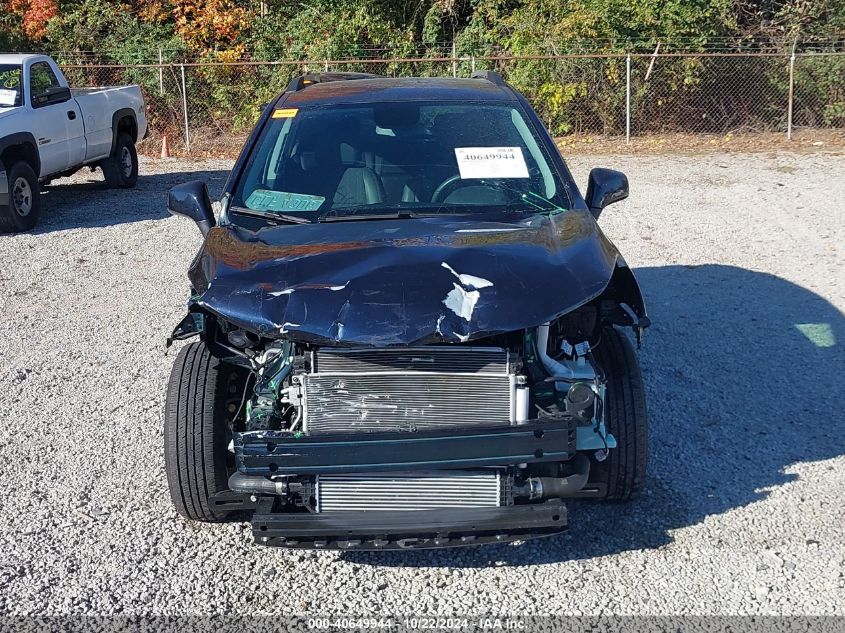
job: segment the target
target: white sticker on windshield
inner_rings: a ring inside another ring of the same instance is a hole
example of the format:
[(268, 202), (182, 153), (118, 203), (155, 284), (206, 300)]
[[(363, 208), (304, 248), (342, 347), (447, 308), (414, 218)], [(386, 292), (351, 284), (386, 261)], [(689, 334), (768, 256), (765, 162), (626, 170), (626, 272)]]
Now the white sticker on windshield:
[(17, 98), (18, 92), (15, 90), (4, 89), (0, 89), (0, 106), (14, 106)]
[(471, 147), (467, 148), (455, 148), (456, 157), (462, 179), (500, 178), (529, 178), (528, 170), (520, 147)]

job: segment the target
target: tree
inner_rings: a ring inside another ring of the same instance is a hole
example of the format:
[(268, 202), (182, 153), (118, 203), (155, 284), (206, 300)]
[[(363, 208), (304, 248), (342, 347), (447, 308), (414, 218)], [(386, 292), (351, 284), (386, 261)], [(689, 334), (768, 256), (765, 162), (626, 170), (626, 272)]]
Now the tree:
[[(86, 51), (96, 53), (100, 61), (105, 63), (140, 64), (156, 60), (159, 47), (167, 50), (171, 59), (185, 47), (173, 32), (172, 18), (165, 18), (172, 23), (145, 20), (139, 17), (137, 8), (128, 3), (105, 0), (85, 0), (81, 2), (66, 3), (61, 13), (48, 23), (46, 40), (54, 51), (69, 52)], [(59, 61), (65, 61), (59, 53)]]
[(58, 0), (10, 0), (9, 5), (10, 10), (22, 19), (21, 25), (23, 33), (31, 40), (36, 41), (42, 40), (46, 35), (48, 21), (59, 14)]
[(237, 59), (245, 51), (241, 35), (248, 25), (248, 11), (231, 0), (183, 0), (173, 4), (172, 13), (174, 17), (176, 31), (185, 41), (189, 50), (204, 56), (214, 55), (221, 59)]

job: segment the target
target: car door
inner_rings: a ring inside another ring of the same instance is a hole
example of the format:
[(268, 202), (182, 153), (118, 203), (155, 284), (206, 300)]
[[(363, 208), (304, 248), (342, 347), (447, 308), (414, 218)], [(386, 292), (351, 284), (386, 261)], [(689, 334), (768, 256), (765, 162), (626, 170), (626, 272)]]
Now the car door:
[(32, 129), (38, 144), (42, 167), (40, 172), (42, 177), (62, 171), (82, 163), (85, 151), (84, 134), (84, 125), (79, 108), (71, 96), (69, 89), (61, 85), (47, 61), (36, 61), (30, 67), (28, 85), (29, 106), (34, 113)]

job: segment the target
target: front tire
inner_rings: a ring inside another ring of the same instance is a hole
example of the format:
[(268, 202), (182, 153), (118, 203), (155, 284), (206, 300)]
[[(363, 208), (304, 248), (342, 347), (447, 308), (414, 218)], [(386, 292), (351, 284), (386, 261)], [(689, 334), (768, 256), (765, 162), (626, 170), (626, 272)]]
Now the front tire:
[(645, 478), (648, 453), (648, 420), (644, 385), (636, 353), (628, 337), (614, 327), (605, 327), (602, 332), (601, 341), (594, 351), (596, 360), (605, 375), (606, 384), (605, 405), (605, 418), (606, 430), (614, 436), (618, 447), (609, 450), (607, 460), (592, 463), (591, 481), (603, 483), (607, 489), (605, 500), (614, 501), (627, 501), (637, 496), (641, 489)]
[(213, 508), (208, 497), (228, 489), (228, 476), (235, 470), (227, 448), (231, 435), (231, 404), (239, 399), (243, 383), (241, 370), (213, 357), (203, 342), (193, 342), (182, 348), (175, 361), (168, 384), (164, 417), (165, 467), (172, 501), (178, 513), (188, 519), (210, 522), (224, 521), (230, 513)]
[(0, 232), (18, 232), (30, 230), (37, 224), (40, 214), (40, 189), (37, 175), (29, 164), (23, 161), (19, 161), (11, 165), (7, 172), (9, 202), (8, 206), (0, 206)]
[(114, 151), (110, 157), (102, 161), (101, 165), (107, 186), (114, 188), (133, 188), (137, 183), (139, 167), (137, 153), (132, 137), (125, 133), (119, 133), (116, 140)]

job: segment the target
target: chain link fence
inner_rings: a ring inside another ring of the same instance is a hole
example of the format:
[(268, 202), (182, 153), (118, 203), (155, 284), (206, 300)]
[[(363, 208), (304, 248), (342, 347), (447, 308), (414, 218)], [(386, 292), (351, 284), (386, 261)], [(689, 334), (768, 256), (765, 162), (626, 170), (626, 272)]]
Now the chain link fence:
[(672, 135), (694, 143), (695, 139), (749, 135), (764, 145), (789, 139), (795, 131), (828, 132), (839, 143), (845, 138), (845, 53), (650, 53), (513, 56), (423, 56), (416, 58), (214, 63), (166, 63), (125, 66), (78, 63), (62, 66), (72, 85), (83, 87), (125, 84), (141, 84), (147, 101), (150, 135), (141, 148), (157, 154), (166, 136), (171, 153), (235, 157), (265, 104), (273, 100), (293, 77), (305, 72), (326, 71), (368, 72), (388, 76), (469, 76), (475, 70), (496, 70), (527, 97), (551, 132), (565, 145), (574, 138), (611, 139), (624, 144)]

